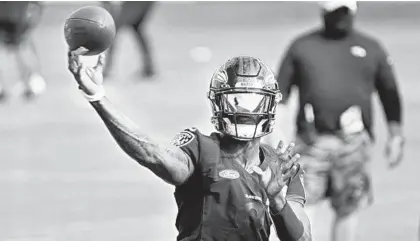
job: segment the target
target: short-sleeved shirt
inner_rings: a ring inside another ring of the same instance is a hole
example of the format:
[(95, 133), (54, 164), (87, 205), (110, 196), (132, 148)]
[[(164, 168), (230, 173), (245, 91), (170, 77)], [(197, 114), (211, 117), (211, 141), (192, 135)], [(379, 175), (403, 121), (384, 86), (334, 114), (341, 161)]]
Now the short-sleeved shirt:
[[(208, 241), (218, 240), (241, 241), (269, 241), (271, 222), (269, 212), (268, 197), (256, 173), (250, 174), (236, 161), (234, 156), (223, 151), (223, 147), (228, 139), (217, 133), (213, 133), (209, 136), (203, 135), (197, 129), (181, 131), (172, 142), (190, 156), (194, 164), (194, 172), (187, 182), (176, 188), (175, 197), (178, 207), (178, 213), (176, 224), (179, 234), (177, 240), (199, 240)], [(273, 149), (268, 146), (260, 146), (261, 169), (269, 168), (274, 158), (277, 158)], [(301, 180), (297, 174), (289, 186), (291, 194), (285, 198), (303, 203), (305, 202), (305, 197), (295, 195), (292, 189), (303, 188)]]
[(340, 129), (339, 122), (340, 115), (351, 106), (356, 105), (360, 106), (362, 110), (363, 121), (367, 130), (372, 136), (372, 109), (371, 96), (377, 89), (380, 95), (385, 96), (387, 90), (396, 88), (391, 59), (379, 42), (368, 36), (356, 31), (352, 32), (344, 39), (327, 39), (320, 29), (303, 35), (294, 40), (284, 57), (277, 77), (280, 89), (284, 96), (283, 101), (287, 101), (292, 86), (296, 86), (299, 91), (300, 108), (297, 117), (297, 128), (298, 132), (304, 131), (306, 123), (304, 113), (304, 105), (308, 103), (312, 105), (315, 117), (315, 127), (320, 132), (333, 133)]

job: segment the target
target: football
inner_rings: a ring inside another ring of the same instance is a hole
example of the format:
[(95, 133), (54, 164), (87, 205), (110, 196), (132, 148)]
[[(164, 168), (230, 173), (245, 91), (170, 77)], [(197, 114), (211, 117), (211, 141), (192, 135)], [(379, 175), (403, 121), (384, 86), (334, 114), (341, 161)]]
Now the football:
[(80, 47), (85, 47), (89, 51), (83, 55), (91, 56), (92, 55), (97, 55), (105, 51), (111, 46), (116, 34), (116, 29), (114, 20), (110, 13), (103, 8), (96, 6), (88, 6), (79, 9), (74, 12), (66, 19), (64, 28), (65, 38), (70, 50), (74, 50)]

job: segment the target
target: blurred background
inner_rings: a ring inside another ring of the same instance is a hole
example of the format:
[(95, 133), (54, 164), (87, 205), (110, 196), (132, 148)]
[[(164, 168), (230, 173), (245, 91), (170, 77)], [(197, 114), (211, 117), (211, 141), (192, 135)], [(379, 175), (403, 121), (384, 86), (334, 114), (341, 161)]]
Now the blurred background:
[[(41, 69), (47, 83), (47, 93), (32, 101), (27, 101), (15, 96), (0, 105), (0, 241), (56, 241), (175, 240), (177, 233), (175, 227), (176, 204), (173, 198), (174, 189), (127, 157), (114, 142), (99, 118), (81, 95), (66, 66), (66, 47), (62, 25), (71, 12), (85, 5), (97, 5), (97, 2), (44, 2), (44, 14), (34, 33), (34, 41), (40, 57)], [(113, 74), (105, 84), (109, 99), (155, 139), (169, 142), (175, 134), (185, 128), (194, 126), (206, 133), (213, 131), (210, 121), (211, 111), (206, 96), (209, 81), (213, 72), (230, 57), (237, 55), (251, 55), (261, 59), (276, 71), (283, 52), (291, 40), (304, 31), (320, 24), (320, 10), (315, 2), (158, 2), (146, 20), (145, 29), (149, 37), (156, 65), (156, 77), (144, 80), (133, 73), (143, 64), (132, 33), (123, 29), (116, 44)], [(389, 172), (382, 154), (386, 133), (382, 110), (375, 97), (377, 139), (373, 164), (373, 183), (375, 202), (371, 208), (361, 214), (359, 240), (415, 240), (420, 212), (420, 161), (420, 153), (416, 151), (420, 142), (420, 96), (417, 92), (420, 88), (418, 60), (420, 53), (420, 2), (360, 2), (356, 22), (356, 27), (380, 39), (393, 58), (403, 97), (407, 143), (406, 157), (400, 168)], [(4, 54), (0, 59), (1, 77), (12, 88), (19, 73)], [(318, 229), (314, 236), (319, 240), (328, 240), (331, 214), (327, 202), (318, 221), (325, 229)], [(288, 117), (290, 124), (289, 133), (293, 132), (294, 113)]]

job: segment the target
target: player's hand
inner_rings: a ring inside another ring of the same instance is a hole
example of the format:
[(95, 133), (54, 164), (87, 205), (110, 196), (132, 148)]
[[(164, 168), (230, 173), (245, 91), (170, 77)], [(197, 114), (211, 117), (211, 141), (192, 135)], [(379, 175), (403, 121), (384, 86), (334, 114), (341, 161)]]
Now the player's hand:
[(105, 60), (105, 55), (103, 54), (99, 55), (97, 64), (93, 67), (88, 67), (84, 65), (82, 60), (80, 56), (89, 51), (85, 47), (81, 47), (73, 51), (68, 51), (68, 68), (73, 75), (78, 84), (80, 89), (84, 91), (88, 95), (92, 96), (102, 91), (103, 77), (102, 73)]
[[(276, 152), (278, 156), (278, 159), (275, 163), (275, 165), (270, 165), (265, 171), (261, 170), (258, 166), (253, 167), (253, 171), (259, 175), (264, 186), (270, 199), (278, 197), (281, 192), (289, 183), (292, 177), (294, 177), (300, 169), (300, 165), (296, 163), (301, 156), (298, 154), (292, 155), (295, 144), (291, 142), (283, 152), (283, 148), (284, 144), (283, 141), (280, 141), (277, 147)], [(273, 166), (276, 167), (272, 170)], [(282, 197), (283, 201), (285, 197)]]
[(399, 165), (403, 158), (404, 140), (404, 138), (400, 136), (394, 136), (390, 137), (386, 144), (385, 152), (386, 158), (387, 156), (389, 168), (393, 168)]

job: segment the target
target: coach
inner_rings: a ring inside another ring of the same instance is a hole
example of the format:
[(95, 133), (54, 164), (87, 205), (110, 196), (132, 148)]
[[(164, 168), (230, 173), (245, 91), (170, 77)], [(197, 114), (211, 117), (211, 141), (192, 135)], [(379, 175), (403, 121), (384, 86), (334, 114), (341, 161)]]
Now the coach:
[[(334, 241), (354, 240), (357, 227), (357, 212), (363, 205), (368, 206), (372, 200), (369, 172), (366, 165), (370, 158), (370, 147), (374, 136), (372, 125), (372, 93), (378, 92), (387, 119), (389, 136), (386, 147), (386, 152), (390, 167), (394, 167), (401, 161), (404, 141), (402, 130), (402, 114), (401, 101), (391, 59), (379, 41), (354, 29), (353, 24), (357, 8), (356, 1), (330, 1), (321, 3), (322, 9), (323, 27), (302, 35), (292, 42), (283, 59), (277, 76), (280, 89), (283, 94), (283, 103), (285, 105), (293, 85), (299, 92), (299, 109), (296, 123), (298, 152), (302, 154), (301, 164), (305, 171), (305, 187), (307, 194), (307, 206), (313, 209), (322, 199), (329, 198), (335, 213), (332, 235)], [(273, 134), (270, 140), (278, 139)]]

